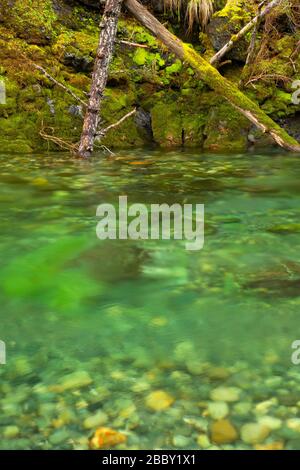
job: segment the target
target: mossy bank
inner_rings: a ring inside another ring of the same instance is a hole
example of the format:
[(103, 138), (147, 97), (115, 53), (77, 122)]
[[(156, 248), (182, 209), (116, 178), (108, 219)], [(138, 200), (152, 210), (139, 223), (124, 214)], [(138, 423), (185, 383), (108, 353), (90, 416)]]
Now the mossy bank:
[[(100, 11), (92, 1), (77, 2), (66, 0), (2, 0), (0, 7), (0, 80), (4, 81), (6, 89), (6, 104), (0, 105), (0, 151), (5, 152), (29, 152), (58, 149), (56, 145), (40, 136), (43, 132), (73, 143), (79, 140), (84, 110), (81, 105), (46, 77), (34, 64), (42, 66), (58, 81), (64, 84), (85, 102), (89, 90), (94, 57), (98, 43)], [(248, 121), (240, 116), (231, 106), (196, 78), (192, 69), (186, 66), (172, 56), (143, 28), (134, 21), (128, 14), (124, 13), (119, 25), (117, 44), (102, 112), (103, 126), (110, 125), (136, 106), (138, 111), (135, 117), (127, 120), (119, 127), (109, 132), (102, 143), (110, 148), (125, 148), (158, 145), (165, 148), (184, 146), (213, 151), (244, 151), (252, 145), (270, 145)], [(228, 63), (220, 69), (223, 75), (244, 87), (245, 92), (260, 105), (265, 112), (299, 139), (300, 107), (292, 102), (292, 82), (300, 78), (300, 58), (294, 52), (300, 39), (299, 30), (291, 25), (289, 14), (284, 12), (279, 16), (281, 28), (277, 35), (271, 36), (259, 63), (250, 69), (244, 67), (251, 33), (230, 52)], [(196, 50), (208, 58), (236, 32), (254, 15), (254, 8), (242, 1), (235, 1), (232, 9), (220, 1), (206, 33), (201, 32), (186, 36), (183, 25), (162, 10), (158, 15), (163, 22), (170, 20), (170, 27), (186, 42), (192, 43)], [(145, 48), (132, 47), (125, 42), (141, 43)]]

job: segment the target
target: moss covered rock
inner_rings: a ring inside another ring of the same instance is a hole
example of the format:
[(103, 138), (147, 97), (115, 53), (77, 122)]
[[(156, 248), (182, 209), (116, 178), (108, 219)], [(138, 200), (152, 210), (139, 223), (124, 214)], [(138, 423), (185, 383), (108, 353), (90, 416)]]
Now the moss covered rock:
[[(208, 27), (208, 34), (216, 51), (220, 50), (223, 46), (247, 24), (255, 15), (255, 9), (252, 2), (245, 0), (229, 0), (223, 9), (215, 13)], [(228, 58), (244, 62), (247, 56), (247, 51), (248, 50), (251, 33), (243, 39), (237, 42), (233, 49), (228, 54)]]

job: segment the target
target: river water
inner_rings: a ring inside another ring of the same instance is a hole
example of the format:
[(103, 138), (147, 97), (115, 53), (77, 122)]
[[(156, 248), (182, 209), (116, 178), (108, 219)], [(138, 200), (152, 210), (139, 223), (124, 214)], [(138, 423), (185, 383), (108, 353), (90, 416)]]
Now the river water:
[[(0, 281), (1, 309), (0, 339), (6, 344), (6, 364), (0, 366), (1, 383), (0, 447), (6, 449), (86, 449), (93, 432), (104, 426), (125, 435), (119, 449), (277, 448), (300, 449), (300, 366), (292, 362), (292, 343), (300, 338), (299, 316), (300, 302), (300, 160), (295, 156), (280, 153), (236, 155), (201, 155), (185, 152), (144, 151), (124, 152), (114, 158), (97, 155), (89, 162), (74, 161), (68, 154), (0, 155), (1, 253)], [(102, 203), (116, 204), (120, 195), (128, 195), (128, 203), (180, 203), (205, 204), (205, 245), (202, 251), (186, 251), (184, 241), (174, 240), (155, 241), (133, 240), (100, 241), (96, 236), (96, 207)]]

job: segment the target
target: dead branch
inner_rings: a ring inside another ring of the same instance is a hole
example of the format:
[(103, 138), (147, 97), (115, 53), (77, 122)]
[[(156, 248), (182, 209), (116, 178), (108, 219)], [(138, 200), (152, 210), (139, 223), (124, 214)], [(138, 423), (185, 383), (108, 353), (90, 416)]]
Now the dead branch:
[[(247, 55), (246, 64), (246, 65), (250, 65), (254, 62), (255, 56), (256, 42), (260, 26), (262, 22), (262, 17), (259, 17), (254, 27), (254, 29), (251, 38), (250, 44)], [(259, 15), (265, 3), (265, 0), (258, 6)]]
[(237, 41), (244, 37), (258, 22), (262, 21), (264, 17), (268, 15), (272, 9), (280, 5), (284, 0), (272, 0), (261, 12), (246, 25), (235, 35), (232, 36), (229, 42), (224, 45), (211, 59), (210, 62), (211, 65), (217, 66), (223, 56), (231, 50), (232, 50)]
[(72, 96), (75, 100), (79, 102), (85, 107), (87, 107), (87, 103), (85, 102), (73, 92), (73, 91), (50, 75), (43, 67), (32, 62), (32, 66), (43, 73), (46, 77), (56, 85), (61, 88), (67, 93)]
[(142, 48), (148, 49), (150, 47), (148, 46), (143, 44), (139, 44), (137, 43), (124, 40), (120, 40), (119, 42), (118, 40), (118, 43), (126, 45), (131, 47)]
[(135, 109), (131, 111), (124, 116), (118, 121), (115, 123), (108, 126), (107, 128), (103, 129), (102, 129), (98, 132), (97, 132), (96, 136), (99, 140), (99, 138), (103, 138), (107, 133), (109, 131), (119, 126), (126, 120), (133, 115), (136, 114), (136, 107)]
[[(66, 141), (54, 135), (53, 136), (54, 130), (55, 131), (53, 127), (44, 127), (43, 123), (42, 122), (42, 127), (39, 133), (40, 136), (45, 140), (49, 141), (53, 143), (62, 149), (70, 151), (72, 154), (76, 154), (78, 150), (78, 143), (74, 143)], [(51, 132), (51, 134), (47, 134), (49, 133), (45, 131), (47, 130)]]

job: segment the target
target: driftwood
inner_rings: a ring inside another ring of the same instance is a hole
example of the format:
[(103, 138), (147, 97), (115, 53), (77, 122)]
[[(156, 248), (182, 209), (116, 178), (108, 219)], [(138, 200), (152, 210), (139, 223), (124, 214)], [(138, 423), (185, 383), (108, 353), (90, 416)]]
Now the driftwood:
[(122, 0), (107, 0), (104, 12), (100, 26), (101, 31), (98, 48), (93, 71), (92, 82), (89, 101), (84, 120), (83, 128), (78, 153), (81, 158), (87, 158), (91, 156), (94, 146), (94, 142), (97, 135), (100, 116), (100, 109), (103, 98), (103, 94), (107, 83), (109, 66), (113, 53), (116, 37), (118, 21), (121, 10)]
[(229, 51), (233, 49), (235, 43), (245, 36), (248, 32), (265, 18), (269, 14), (271, 10), (280, 5), (284, 0), (272, 0), (264, 9), (260, 11), (258, 15), (254, 18), (246, 25), (235, 35), (231, 38), (229, 42), (227, 43), (211, 58), (210, 63), (212, 65), (217, 66), (220, 61)]
[[(204, 59), (192, 48), (184, 43), (170, 32), (144, 7), (136, 0), (125, 0), (125, 5), (135, 18), (144, 26), (156, 37), (173, 53), (180, 59), (188, 64), (197, 74), (199, 78), (209, 86), (218, 94), (223, 97), (236, 109), (265, 133), (271, 136), (274, 141), (280, 146), (290, 151), (300, 152), (300, 144), (261, 110), (259, 106), (249, 98), (235, 85), (225, 78), (211, 65)], [(281, 0), (275, 0), (268, 6), (274, 7), (274, 1), (277, 5)]]

